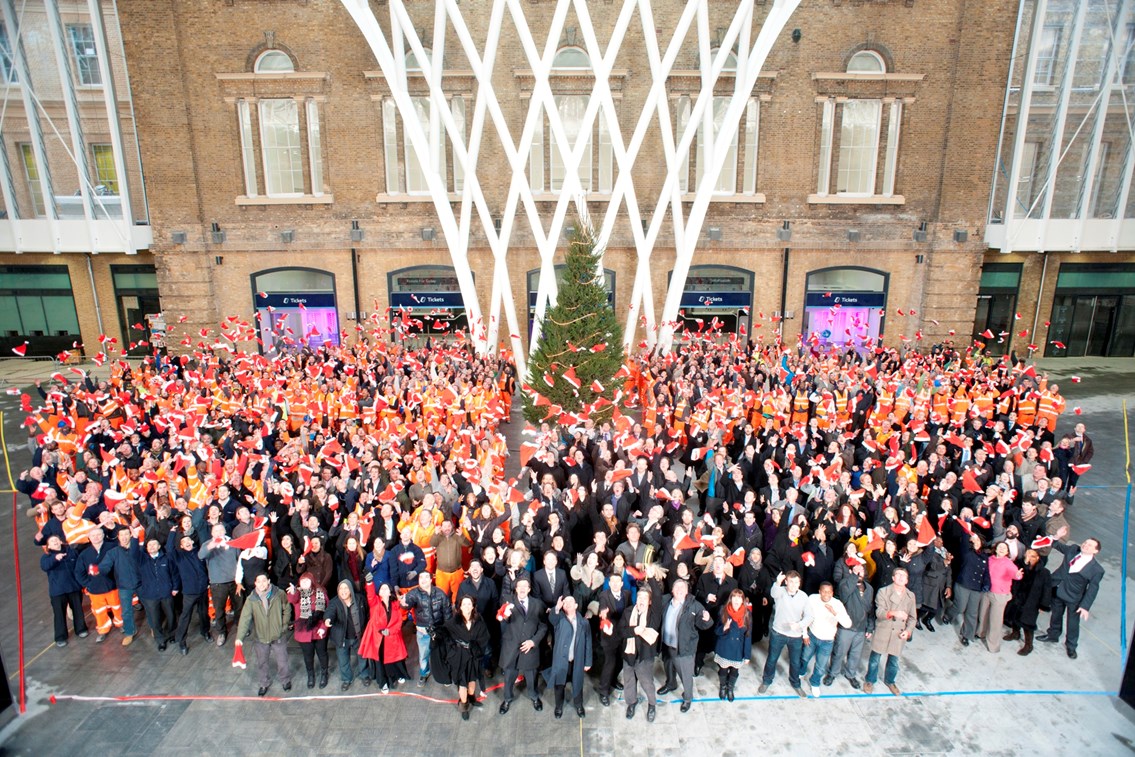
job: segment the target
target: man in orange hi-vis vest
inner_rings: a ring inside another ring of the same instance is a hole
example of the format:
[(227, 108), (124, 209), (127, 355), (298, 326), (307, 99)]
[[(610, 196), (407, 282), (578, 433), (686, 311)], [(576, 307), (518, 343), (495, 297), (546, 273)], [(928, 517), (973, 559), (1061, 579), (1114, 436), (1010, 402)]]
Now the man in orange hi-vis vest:
[(1064, 411), (1066, 402), (1059, 392), (1059, 386), (1053, 383), (1041, 392), (1037, 414), (1037, 427), (1042, 440), (1053, 441), (1058, 418)]

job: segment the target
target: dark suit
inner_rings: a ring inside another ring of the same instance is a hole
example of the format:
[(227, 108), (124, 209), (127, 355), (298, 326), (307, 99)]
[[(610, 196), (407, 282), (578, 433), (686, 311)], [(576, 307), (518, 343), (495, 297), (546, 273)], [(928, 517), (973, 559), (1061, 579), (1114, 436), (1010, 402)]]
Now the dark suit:
[(540, 568), (533, 576), (533, 587), (532, 592), (533, 596), (541, 601), (546, 608), (554, 607), (559, 598), (568, 596), (569, 590), (567, 576), (563, 569), (557, 567), (555, 574), (555, 582), (554, 587), (549, 579), (546, 569)]
[(586, 671), (592, 664), (592, 646), (590, 625), (582, 615), (577, 613), (575, 617), (574, 650), (573, 646), (573, 631), (571, 621), (559, 611), (554, 611), (550, 617), (553, 630), (553, 646), (551, 668), (544, 673), (548, 684), (554, 687), (556, 712), (562, 711), (566, 686), (569, 681), (572, 687), (572, 701), (577, 708), (583, 706), (583, 685)]
[(1080, 619), (1079, 610), (1090, 610), (1096, 596), (1105, 571), (1098, 559), (1094, 558), (1076, 572), (1070, 572), (1071, 563), (1081, 552), (1079, 545), (1066, 545), (1059, 541), (1054, 541), (1053, 547), (1063, 553), (1065, 561), (1052, 576), (1053, 592), (1050, 623), (1046, 636), (1049, 641), (1058, 641), (1061, 635), (1065, 615), (1067, 615), (1068, 631), (1065, 643), (1069, 652), (1074, 652), (1078, 643)]
[[(510, 702), (513, 698), (513, 688), (518, 672), (523, 672), (528, 683), (528, 696), (535, 701), (538, 697), (536, 680), (540, 657), (540, 644), (547, 632), (547, 626), (545, 622), (545, 605), (534, 596), (529, 596), (527, 612), (523, 609), (518, 599), (509, 600), (513, 603), (511, 615), (503, 619), (501, 625), (501, 654), (500, 663), (503, 670), (504, 686), (504, 699)], [(534, 642), (533, 648), (525, 653), (520, 648), (522, 643), (530, 640)]]
[(620, 642), (626, 641), (618, 635), (617, 629), (624, 615), (632, 605), (629, 593), (625, 588), (617, 600), (610, 589), (606, 589), (599, 596), (600, 617), (604, 617), (612, 623), (612, 634), (607, 634), (600, 631), (598, 635), (599, 645), (603, 652), (603, 659), (598, 690), (600, 694), (606, 696), (610, 695), (612, 685), (622, 667), (622, 655), (620, 651)]

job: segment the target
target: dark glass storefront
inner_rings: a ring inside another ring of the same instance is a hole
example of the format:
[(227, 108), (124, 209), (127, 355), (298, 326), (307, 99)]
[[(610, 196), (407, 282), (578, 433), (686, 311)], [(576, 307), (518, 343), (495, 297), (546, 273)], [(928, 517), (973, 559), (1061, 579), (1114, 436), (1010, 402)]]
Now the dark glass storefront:
[[(976, 311), (973, 338), (985, 344), (991, 355), (1003, 355), (1009, 352), (1014, 337), (1015, 317), (1022, 265), (1010, 263), (988, 263), (983, 265)], [(991, 340), (980, 335), (987, 330), (996, 335), (1006, 333), (1004, 337), (998, 337)]]
[[(1051, 357), (1079, 357), (1084, 356), (1135, 357), (1135, 265), (1123, 264), (1065, 263), (1060, 267), (1044, 355)], [(1063, 349), (1053, 343), (1063, 343)]]

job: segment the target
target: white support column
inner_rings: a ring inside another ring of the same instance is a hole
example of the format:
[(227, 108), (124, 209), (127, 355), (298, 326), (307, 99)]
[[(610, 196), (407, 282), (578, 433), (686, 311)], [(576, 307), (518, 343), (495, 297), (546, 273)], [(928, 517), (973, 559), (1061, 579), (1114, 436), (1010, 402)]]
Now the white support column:
[(94, 222), (94, 213), (92, 205), (92, 183), (90, 179), (89, 165), (72, 75), (66, 52), (62, 20), (59, 11), (57, 0), (44, 0), (48, 29), (52, 44), (71, 140), (72, 159), (78, 176), (81, 202), (91, 252), (98, 253), (99, 241)]
[(61, 253), (61, 238), (50, 168), (47, 160), (44, 137), (32, 88), (32, 80), (22, 41), (23, 31), (19, 25), (14, 0), (3, 0), (0, 4), (7, 29), (12, 30), (13, 37), (11, 41), (13, 64), (16, 70), (27, 122), (34, 157), (39, 175), (39, 182), (46, 216), (49, 223), (53, 252), (57, 254)]
[(1001, 253), (1011, 253), (1016, 234), (1013, 223), (1018, 195), (1024, 149), (1027, 135), (1028, 117), (1030, 111), (1040, 45), (1039, 41), (1042, 36), (1047, 9), (1048, 0), (1037, 0), (1029, 40), (1029, 48), (1021, 85), (1009, 178), (1003, 215), (1005, 241)]
[[(125, 148), (119, 116), (119, 108), (114, 73), (110, 66), (110, 55), (105, 26), (101, 13), (102, 4), (97, 0), (88, 0), (88, 7), (95, 44), (109, 131), (111, 136), (112, 149), (116, 173), (119, 178), (119, 196), (122, 216), (121, 220), (123, 251), (128, 254), (135, 254), (137, 250), (133, 241), (134, 217), (130, 184), (130, 178), (125, 158)], [(125, 74), (125, 59), (120, 57), (120, 63)]]
[(1054, 127), (1050, 143), (1049, 160), (1043, 186), (1042, 224), (1038, 252), (1047, 252), (1047, 238), (1055, 192), (1055, 181), (1057, 172), (1067, 152), (1063, 149), (1063, 141), (1074, 78), (1087, 10), (1089, 3), (1080, 1), (1073, 23), (1071, 39), (1060, 84), (1060, 97), (1054, 120)]
[[(677, 257), (662, 316), (663, 323), (659, 331), (659, 340), (662, 347), (668, 350), (671, 346), (682, 295), (698, 237), (711, 199), (712, 191), (723, 168), (723, 160), (720, 155), (703, 178), (704, 184), (699, 186), (687, 222), (684, 244), (677, 246)], [(752, 92), (771, 48), (799, 4), (799, 0), (777, 0), (769, 12), (752, 49), (744, 51), (747, 57), (744, 80), (739, 77), (732, 97), (723, 120), (722, 132), (718, 137), (726, 143), (730, 143), (736, 134), (746, 105), (748, 93)], [(715, 62), (714, 78), (719, 75), (727, 49), (723, 49)], [(704, 88), (696, 107), (705, 107), (706, 93)], [(733, 37), (727, 34), (723, 46), (731, 46)], [(751, 20), (752, 6), (750, 1), (746, 14)]]
[[(453, 146), (454, 163), (465, 175), (457, 218), (442, 181), (428, 176), (428, 184), (470, 314), (479, 350), (494, 348), (502, 307), (508, 324), (520, 375), (525, 375), (516, 308), (509, 281), (507, 254), (518, 210), (523, 207), (540, 257), (536, 328), (556, 293), (553, 258), (561, 242), (566, 216), (573, 202), (581, 218), (587, 217), (587, 201), (579, 178), (581, 162), (600, 114), (609, 128), (611, 153), (618, 169), (596, 242), (605, 247), (625, 202), (639, 258), (627, 338), (631, 340), (638, 306), (646, 305), (648, 324), (653, 324), (649, 258), (668, 208), (673, 214), (676, 241), (687, 239), (675, 157), (688, 154), (700, 119), (712, 119), (713, 89), (729, 51), (740, 37), (745, 54), (733, 98), (744, 106), (757, 74), (743, 27), (752, 23), (753, 0), (740, 1), (723, 48), (708, 64), (708, 76), (677, 146), (671, 129), (666, 80), (697, 13), (703, 13), (700, 38), (708, 45), (708, 17), (695, 0), (687, 2), (663, 61), (660, 57), (650, 0), (625, 0), (605, 50), (597, 39), (587, 3), (582, 0), (558, 0), (540, 47), (530, 31), (524, 0), (493, 0), (487, 35), (473, 40), (457, 0), (442, 0), (444, 12), (435, 8), (433, 61), (428, 61), (403, 0), (390, 0), (390, 45), (366, 0), (341, 0), (366, 38), (391, 86), (393, 103), (402, 118), (404, 137), (419, 154), (429, 154), (437, 140), (447, 133)], [(555, 102), (549, 76), (567, 15), (574, 8), (592, 65), (594, 82), (577, 137), (569, 140)], [(651, 87), (632, 137), (625, 144), (610, 84), (611, 72), (636, 8), (641, 18), (650, 65)], [(533, 85), (523, 129), (515, 140), (492, 83), (505, 11), (513, 19), (520, 48), (533, 73)], [(447, 21), (479, 84), (467, 139), (463, 124), (458, 128), (442, 91), (440, 39)], [(633, 181), (634, 167), (655, 111), (662, 127), (667, 178), (645, 232)], [(548, 141), (563, 157), (567, 175), (548, 225), (537, 207), (527, 168), (532, 145), (547, 123)], [(503, 208), (489, 209), (476, 173), (477, 158), (487, 119), (498, 135), (512, 176)], [(476, 305), (467, 256), (473, 210), (479, 216), (495, 260), (487, 322), (472, 310)], [(431, 108), (429, 122), (424, 124), (411, 107), (401, 66), (406, 45), (418, 59), (430, 90)], [(770, 18), (779, 31), (800, 0), (776, 0)], [(683, 249), (695, 247), (700, 219), (688, 240)], [(715, 186), (719, 170), (706, 179), (707, 192)], [(735, 131), (740, 113), (728, 113)], [(493, 215), (500, 216), (500, 233), (493, 226)], [(734, 137), (726, 129), (717, 139)]]

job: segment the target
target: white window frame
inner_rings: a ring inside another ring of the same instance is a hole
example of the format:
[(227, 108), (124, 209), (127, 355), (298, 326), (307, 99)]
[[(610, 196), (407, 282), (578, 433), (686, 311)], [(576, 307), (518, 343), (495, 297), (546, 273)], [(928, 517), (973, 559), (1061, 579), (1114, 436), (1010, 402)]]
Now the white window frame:
[(324, 166), (322, 151), (322, 140), (319, 105), (314, 98), (308, 98), (305, 102), (311, 194), (315, 196), (321, 196), (325, 193)]
[(760, 98), (752, 97), (746, 105), (744, 131), (745, 129), (745, 144), (742, 193), (746, 195), (755, 195), (757, 191), (757, 182), (760, 114)]
[(401, 175), (399, 163), (397, 106), (393, 98), (384, 98), (382, 102), (382, 110), (384, 157), (386, 177), (386, 190), (389, 195), (402, 194)]
[(831, 162), (835, 114), (835, 101), (827, 98), (823, 103), (823, 108), (821, 120), (821, 137), (818, 158), (817, 187), (817, 196), (827, 197), (830, 193), (831, 175)]
[[(691, 113), (691, 100), (689, 96), (683, 95), (677, 98), (675, 112), (675, 145), (679, 144), (682, 136), (688, 125)], [(679, 190), (681, 194), (689, 194), (690, 156), (689, 149), (680, 157), (679, 178)]]
[(598, 182), (597, 191), (601, 194), (611, 194), (614, 180), (613, 173), (613, 152), (611, 134), (604, 114), (601, 110), (598, 114), (599, 128), (598, 167)]
[[(98, 60), (97, 48), (95, 44), (93, 26), (89, 23), (75, 23), (66, 25), (67, 34), (71, 55), (75, 68), (75, 82), (82, 87), (99, 87), (103, 85)], [(81, 33), (84, 39), (77, 39), (76, 33)], [(80, 44), (85, 45), (80, 51)], [(89, 47), (85, 46), (89, 41)]]
[[(260, 153), (265, 182), (265, 194), (269, 197), (304, 197), (304, 184), (302, 152), (302, 139), (299, 103), (293, 98), (266, 98), (258, 101), (258, 116), (260, 135)], [(276, 104), (287, 104), (294, 110), (296, 140), (294, 144), (280, 145), (269, 145), (266, 112), (275, 108)], [(270, 151), (285, 155), (295, 150), (295, 158), (287, 157), (292, 166), (286, 171), (294, 176), (298, 173), (299, 183), (299, 191), (273, 191), (273, 175), (269, 165)]]
[(537, 193), (543, 193), (547, 190), (544, 154), (544, 126), (546, 120), (542, 106), (538, 106), (540, 111), (538, 115), (540, 126), (534, 130), (529, 157), (529, 180), (532, 190)]
[(258, 196), (258, 186), (256, 165), (257, 161), (256, 149), (253, 138), (250, 103), (245, 99), (239, 99), (237, 103), (238, 126), (241, 145), (242, 164), (245, 184), (245, 195), (250, 198)]
[[(451, 115), (456, 126), (461, 146), (465, 148), (466, 136), (466, 109), (465, 100), (462, 95), (454, 95), (450, 101)], [(451, 139), (450, 148), (453, 152), (452, 160), (453, 170), (453, 193), (462, 193), (464, 188), (464, 167), (458, 156)]]

